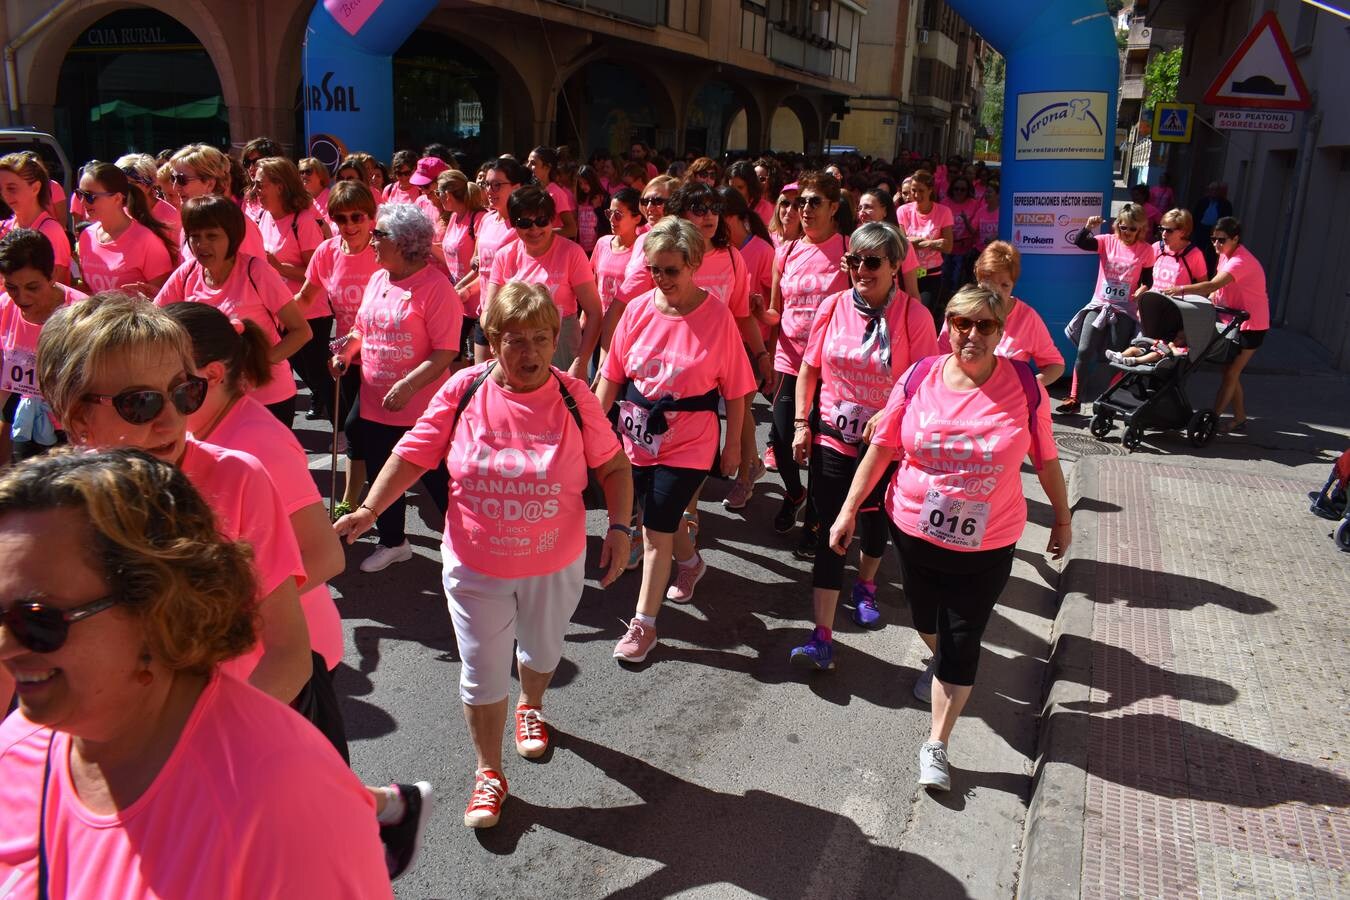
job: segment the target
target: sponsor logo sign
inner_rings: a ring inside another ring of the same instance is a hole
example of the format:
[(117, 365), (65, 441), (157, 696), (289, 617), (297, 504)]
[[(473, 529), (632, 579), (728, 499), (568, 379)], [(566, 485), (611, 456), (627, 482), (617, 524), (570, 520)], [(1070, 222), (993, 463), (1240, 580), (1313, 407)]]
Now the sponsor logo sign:
[(1072, 241), (1073, 237), (1080, 231), (1089, 217), (1101, 214), (1105, 198), (1101, 192), (1048, 192), (1018, 192), (1013, 194), (1013, 245), (1023, 253), (1044, 254), (1082, 254)]
[(1104, 92), (1053, 91), (1017, 94), (1017, 109), (1015, 159), (1020, 160), (1100, 160), (1106, 158), (1107, 148), (1106, 128), (1108, 95)]

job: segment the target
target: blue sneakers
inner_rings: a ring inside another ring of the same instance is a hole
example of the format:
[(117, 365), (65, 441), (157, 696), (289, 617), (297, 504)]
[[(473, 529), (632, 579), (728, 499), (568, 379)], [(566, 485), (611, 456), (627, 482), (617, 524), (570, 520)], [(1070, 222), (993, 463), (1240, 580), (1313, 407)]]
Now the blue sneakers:
[(868, 582), (859, 580), (854, 583), (852, 590), (852, 598), (853, 608), (851, 612), (851, 616), (854, 622), (861, 627), (871, 629), (879, 628), (883, 626), (880, 612), (875, 603), (876, 587), (875, 582)]
[(821, 639), (818, 629), (805, 644), (794, 648), (791, 652), (790, 661), (795, 666), (821, 671), (830, 670), (834, 668), (832, 640)]

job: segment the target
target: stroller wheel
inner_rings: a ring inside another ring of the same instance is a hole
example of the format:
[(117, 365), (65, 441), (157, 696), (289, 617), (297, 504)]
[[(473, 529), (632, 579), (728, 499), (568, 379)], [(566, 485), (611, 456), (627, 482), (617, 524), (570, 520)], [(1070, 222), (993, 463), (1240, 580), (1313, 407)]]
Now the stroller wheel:
[(1191, 418), (1187, 428), (1187, 435), (1192, 445), (1198, 448), (1207, 445), (1212, 439), (1217, 429), (1217, 417), (1212, 410), (1203, 410), (1195, 413)]
[(1338, 547), (1341, 551), (1350, 552), (1350, 519), (1346, 519), (1340, 524), (1335, 533), (1335, 539)]
[(1126, 429), (1122, 437), (1122, 444), (1126, 450), (1133, 452), (1142, 444), (1142, 430), (1135, 426), (1130, 424)]
[(1108, 413), (1096, 413), (1090, 423), (1090, 432), (1096, 439), (1104, 439), (1113, 429), (1114, 422), (1112, 415)]

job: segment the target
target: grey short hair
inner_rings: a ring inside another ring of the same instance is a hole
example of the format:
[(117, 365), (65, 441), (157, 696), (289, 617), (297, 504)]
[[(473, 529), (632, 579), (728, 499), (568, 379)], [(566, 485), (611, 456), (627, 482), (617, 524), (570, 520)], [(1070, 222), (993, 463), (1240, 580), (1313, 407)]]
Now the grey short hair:
[(904, 258), (908, 249), (908, 241), (897, 227), (887, 222), (867, 222), (857, 228), (849, 237), (849, 252), (861, 255), (867, 251), (882, 251), (890, 263), (900, 263)]
[(972, 283), (964, 286), (948, 301), (945, 311), (945, 317), (959, 316), (974, 317), (987, 313), (987, 317), (997, 321), (1001, 330), (1005, 325), (1005, 316), (1000, 295), (992, 288), (986, 285)]
[(666, 252), (680, 252), (689, 267), (695, 271), (699, 268), (703, 260), (706, 242), (697, 227), (691, 221), (672, 215), (663, 218), (648, 232), (644, 245), (645, 258), (650, 263), (656, 254)]
[(433, 224), (418, 207), (404, 202), (380, 205), (377, 228), (390, 234), (389, 240), (407, 261), (424, 260), (429, 256), (434, 236)]

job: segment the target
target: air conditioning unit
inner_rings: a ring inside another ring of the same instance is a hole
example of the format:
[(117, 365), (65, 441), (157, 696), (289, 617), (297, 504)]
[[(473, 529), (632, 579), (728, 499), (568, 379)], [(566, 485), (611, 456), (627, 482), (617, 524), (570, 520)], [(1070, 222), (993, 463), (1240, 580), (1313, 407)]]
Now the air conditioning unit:
[(918, 43), (925, 46), (929, 41), (929, 31), (925, 28), (918, 29)]

